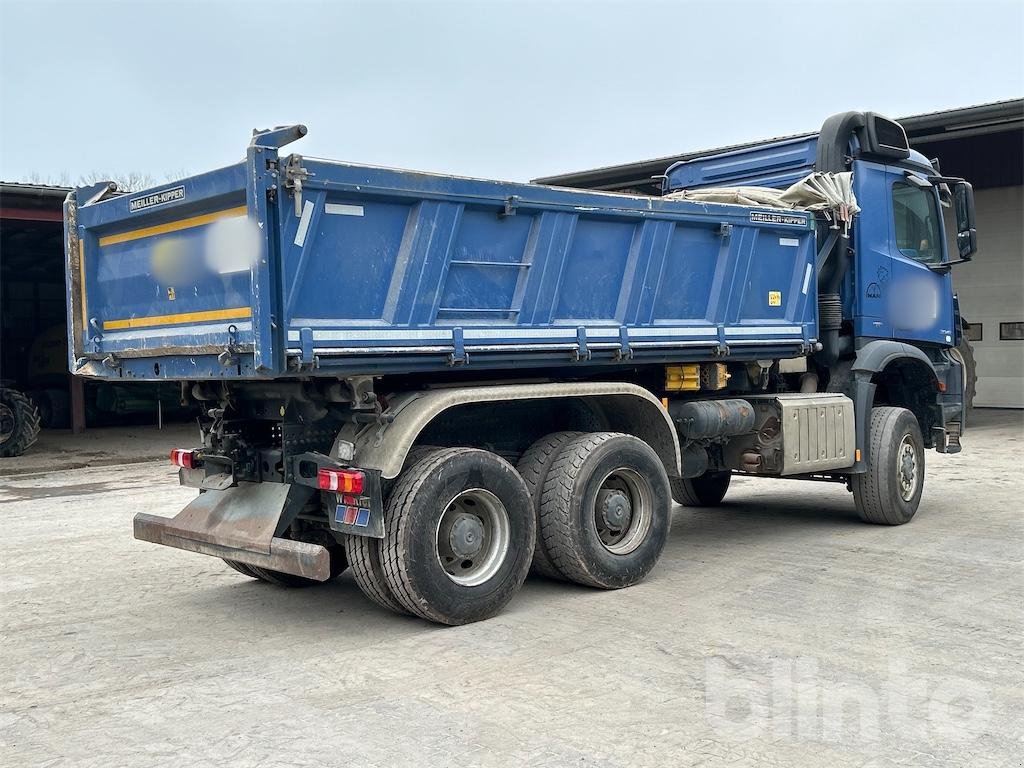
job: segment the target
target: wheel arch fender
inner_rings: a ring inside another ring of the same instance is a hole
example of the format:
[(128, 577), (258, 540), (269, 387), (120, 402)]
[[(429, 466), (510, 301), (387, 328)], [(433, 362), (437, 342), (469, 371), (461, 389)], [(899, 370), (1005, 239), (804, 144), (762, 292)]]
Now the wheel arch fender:
[(878, 373), (882, 372), (891, 365), (911, 360), (921, 363), (925, 366), (933, 379), (937, 380), (932, 361), (927, 356), (920, 348), (900, 342), (887, 340), (874, 340), (867, 344), (858, 351), (852, 367), (853, 372)]
[(403, 393), (391, 398), (380, 423), (348, 425), (339, 434), (332, 453), (338, 456), (338, 441), (348, 441), (354, 445), (354, 463), (363, 468), (379, 470), (384, 478), (393, 479), (400, 473), (407, 454), (426, 428), (461, 406), (482, 403), (505, 403), (534, 400), (582, 400), (607, 429), (633, 435), (646, 442), (656, 451), (670, 477), (678, 477), (680, 473), (680, 445), (673, 422), (659, 400), (647, 390), (634, 384), (597, 382), (515, 384), (460, 387)]
[[(853, 396), (856, 414), (856, 445), (864, 450), (863, 459), (855, 463), (853, 471), (857, 473), (866, 470), (867, 448), (870, 444), (870, 411), (875, 404), (877, 387), (885, 382), (886, 377), (901, 372), (911, 372), (922, 377), (930, 382), (933, 393), (937, 392), (938, 378), (933, 361), (919, 348), (913, 345), (891, 340), (874, 340), (862, 347), (858, 352), (851, 369), (853, 376)], [(912, 411), (919, 422), (926, 446), (931, 447), (930, 423), (932, 416), (930, 408), (934, 405), (934, 396), (927, 405), (924, 398), (898, 398), (886, 404), (904, 407)]]

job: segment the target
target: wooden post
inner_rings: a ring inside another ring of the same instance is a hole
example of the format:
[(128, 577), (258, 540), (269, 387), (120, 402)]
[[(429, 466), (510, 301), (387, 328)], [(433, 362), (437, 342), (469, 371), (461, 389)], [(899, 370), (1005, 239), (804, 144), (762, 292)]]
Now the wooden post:
[(80, 434), (84, 432), (86, 427), (85, 418), (84, 395), (84, 379), (78, 376), (70, 375), (71, 418), (72, 434)]

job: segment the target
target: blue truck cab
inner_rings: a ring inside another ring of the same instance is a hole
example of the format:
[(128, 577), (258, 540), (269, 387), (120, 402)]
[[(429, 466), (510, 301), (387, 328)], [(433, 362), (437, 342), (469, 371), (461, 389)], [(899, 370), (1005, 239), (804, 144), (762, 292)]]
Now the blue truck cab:
[[(628, 195), (428, 174), (282, 154), (282, 148), (306, 134), (302, 125), (255, 132), (243, 162), (143, 192), (122, 195), (109, 183), (73, 191), (65, 204), (69, 361), (73, 374), (106, 380), (180, 381), (182, 399), (199, 413), (203, 444), (172, 451), (181, 484), (200, 491), (174, 518), (139, 513), (133, 529), (139, 539), (221, 558), (246, 577), (292, 587), (323, 583), (349, 568), (365, 595), (383, 607), (451, 625), (492, 617), (511, 599), (530, 571), (601, 588), (622, 588), (642, 580), (656, 564), (668, 535), (672, 502), (705, 507), (722, 502), (733, 476), (805, 478), (846, 483), (861, 519), (876, 524), (906, 524), (921, 504), (926, 449), (958, 452), (964, 419), (959, 320), (949, 272), (976, 251), (972, 189), (910, 150), (902, 127), (878, 114), (850, 112), (829, 118), (818, 135), (769, 143), (677, 164), (665, 173), (663, 196)], [(702, 197), (700, 193), (741, 185), (788, 191), (741, 205)], [(790, 190), (820, 183), (847, 191), (812, 204)], [(947, 202), (955, 207), (957, 243), (946, 243), (940, 211)]]

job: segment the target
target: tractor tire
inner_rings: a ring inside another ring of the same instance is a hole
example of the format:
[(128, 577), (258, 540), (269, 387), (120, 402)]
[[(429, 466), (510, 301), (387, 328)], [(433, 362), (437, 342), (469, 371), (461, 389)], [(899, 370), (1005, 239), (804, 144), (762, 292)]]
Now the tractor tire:
[(0, 392), (0, 457), (13, 457), (21, 455), (37, 441), (40, 430), (40, 422), (38, 409), (26, 395), (14, 389), (2, 388)]

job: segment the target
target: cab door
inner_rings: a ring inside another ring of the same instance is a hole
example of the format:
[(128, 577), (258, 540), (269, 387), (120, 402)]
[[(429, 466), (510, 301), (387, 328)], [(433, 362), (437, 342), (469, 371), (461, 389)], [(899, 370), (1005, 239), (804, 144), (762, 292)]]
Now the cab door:
[(889, 167), (887, 173), (889, 180), (891, 273), (886, 293), (886, 313), (894, 340), (950, 345), (954, 343), (954, 323), (952, 282), (949, 269), (934, 269), (945, 262), (945, 237), (937, 189), (923, 178), (901, 168)]

